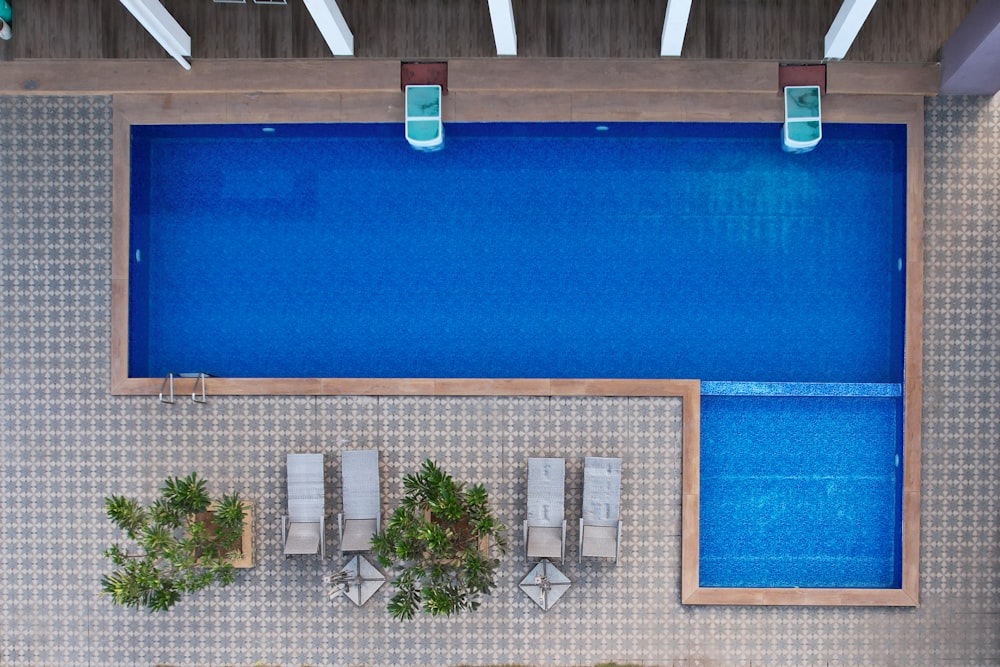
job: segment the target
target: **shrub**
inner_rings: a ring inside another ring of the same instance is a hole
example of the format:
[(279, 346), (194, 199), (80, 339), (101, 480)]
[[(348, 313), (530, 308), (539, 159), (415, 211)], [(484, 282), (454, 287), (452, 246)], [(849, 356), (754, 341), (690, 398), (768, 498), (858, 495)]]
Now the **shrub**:
[(417, 473), (403, 477), (404, 497), (383, 531), (372, 538), (373, 550), (382, 566), (393, 570), (395, 592), (388, 605), (389, 614), (398, 619), (411, 619), (419, 607), (431, 615), (450, 615), (477, 609), (481, 603), (481, 596), (490, 594), (495, 587), (499, 558), (494, 557), (494, 552), (501, 555), (506, 552), (506, 528), (496, 518), (489, 504), (487, 491), (481, 483), (469, 486), (455, 480), (428, 458)]
[(244, 509), (238, 494), (224, 495), (215, 503), (207, 494), (206, 482), (193, 473), (184, 478), (167, 478), (160, 490), (161, 496), (148, 507), (131, 498), (115, 495), (105, 498), (105, 508), (109, 519), (135, 544), (131, 548), (113, 544), (103, 554), (118, 568), (102, 577), (102, 592), (111, 596), (114, 603), (131, 607), (145, 607), (152, 611), (167, 610), (180, 600), (183, 594), (195, 592), (216, 583), (223, 587), (235, 581), (235, 570), (227, 557), (240, 546), (244, 515)]

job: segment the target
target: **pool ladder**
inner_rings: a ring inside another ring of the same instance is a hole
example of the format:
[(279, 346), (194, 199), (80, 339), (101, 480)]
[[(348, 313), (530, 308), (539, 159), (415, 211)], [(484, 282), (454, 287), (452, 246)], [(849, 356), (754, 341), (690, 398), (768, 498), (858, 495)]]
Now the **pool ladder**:
[[(172, 404), (176, 402), (174, 381), (175, 377), (180, 378), (196, 378), (193, 390), (191, 396), (193, 402), (198, 403), (207, 403), (206, 390), (206, 379), (213, 376), (205, 372), (189, 373), (177, 373), (169, 372), (164, 379), (159, 392), (159, 400), (161, 403)], [(165, 396), (165, 389), (167, 392)]]

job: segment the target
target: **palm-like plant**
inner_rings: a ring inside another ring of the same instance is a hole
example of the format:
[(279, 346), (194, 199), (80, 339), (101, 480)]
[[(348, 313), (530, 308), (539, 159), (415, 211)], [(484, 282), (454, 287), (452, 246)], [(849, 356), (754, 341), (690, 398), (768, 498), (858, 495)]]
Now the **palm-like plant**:
[(118, 568), (102, 577), (102, 590), (117, 604), (134, 607), (145, 607), (152, 611), (167, 610), (180, 600), (183, 594), (200, 590), (214, 583), (224, 586), (233, 582), (236, 576), (228, 555), (240, 546), (245, 510), (238, 494), (225, 495), (215, 504), (208, 495), (205, 482), (193, 473), (184, 478), (168, 478), (160, 490), (162, 496), (147, 508), (137, 501), (117, 494), (105, 498), (106, 513), (114, 525), (123, 531), (139, 550), (133, 551), (113, 543), (103, 554)]
[(500, 560), (492, 556), (494, 548), (500, 555), (506, 552), (506, 528), (495, 517), (489, 505), (487, 491), (482, 484), (468, 486), (455, 480), (430, 460), (426, 460), (417, 474), (403, 476), (404, 497), (383, 531), (372, 538), (372, 548), (382, 566), (394, 570), (393, 586), (397, 589), (388, 606), (389, 614), (398, 619), (411, 619), (419, 608), (432, 615), (449, 615), (479, 608), (482, 595), (489, 595), (496, 586), (495, 577)]

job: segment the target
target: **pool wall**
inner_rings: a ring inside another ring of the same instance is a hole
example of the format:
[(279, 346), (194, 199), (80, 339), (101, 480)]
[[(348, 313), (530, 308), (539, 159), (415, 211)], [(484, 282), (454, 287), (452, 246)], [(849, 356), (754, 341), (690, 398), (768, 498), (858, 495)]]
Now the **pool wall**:
[[(135, 368), (147, 354), (149, 337), (150, 308), (148, 298), (150, 284), (149, 257), (142, 257), (138, 249), (134, 253), (130, 251), (128, 303), (128, 313), (130, 332), (129, 358), (128, 363), (129, 368)], [(133, 189), (130, 210), (130, 245), (150, 249), (149, 200), (148, 189), (139, 188)], [(148, 147), (140, 145), (133, 146), (130, 164), (149, 162)], [(140, 341), (144, 341), (146, 345), (140, 345)]]
[[(264, 395), (681, 395), (684, 399), (681, 601), (687, 604), (840, 605), (914, 606), (918, 603), (919, 557), (921, 356), (923, 284), (923, 97), (913, 95), (838, 94), (838, 81), (831, 79), (824, 105), (824, 122), (907, 124), (907, 221), (904, 368), (904, 466), (901, 496), (903, 521), (901, 533), (902, 553), (899, 589), (776, 589), (700, 587), (698, 557), (700, 488), (699, 473), (700, 396), (697, 382), (659, 380), (436, 378), (213, 378), (209, 383), (209, 394)], [(112, 270), (111, 390), (113, 394), (156, 395), (163, 378), (128, 378), (128, 289), (130, 124), (253, 123), (276, 122), (402, 122), (402, 93), (340, 94), (116, 95), (114, 99)], [(515, 82), (492, 76), (472, 84), (463, 103), (461, 79), (452, 82), (453, 95), (444, 102), (445, 121), (669, 121), (781, 122), (781, 98), (755, 84), (752, 92), (740, 93), (740, 114), (710, 112), (712, 93), (692, 95), (690, 91), (650, 92), (639, 82), (615, 83), (619, 95), (595, 94), (588, 83), (568, 84), (546, 73), (544, 86), (555, 89), (545, 93), (531, 92), (522, 77)], [(191, 391), (193, 381), (180, 381), (178, 392)], [(734, 81), (720, 84), (725, 89), (747, 90)], [(761, 63), (759, 78), (770, 82)]]

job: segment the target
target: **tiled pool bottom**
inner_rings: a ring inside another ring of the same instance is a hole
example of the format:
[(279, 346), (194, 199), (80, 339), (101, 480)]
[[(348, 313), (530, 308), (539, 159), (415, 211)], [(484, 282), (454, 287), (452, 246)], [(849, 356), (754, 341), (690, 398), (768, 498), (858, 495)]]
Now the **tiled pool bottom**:
[(830, 124), (820, 148), (806, 156), (787, 156), (776, 139), (780, 125), (761, 123), (613, 123), (598, 131), (589, 123), (451, 123), (447, 149), (433, 155), (418, 154), (405, 145), (396, 124), (131, 126), (130, 229), (119, 229), (119, 247), (128, 247), (128, 377), (161, 378), (169, 371), (204, 371), (223, 378), (633, 378), (768, 379), (843, 382), (898, 382), (902, 376), (906, 171), (904, 125)]
[(705, 587), (750, 588), (899, 588), (901, 584), (902, 476), (902, 402), (897, 385), (832, 385), (704, 383), (701, 402), (700, 485), (700, 586)]

